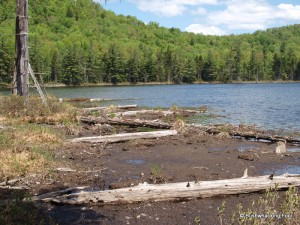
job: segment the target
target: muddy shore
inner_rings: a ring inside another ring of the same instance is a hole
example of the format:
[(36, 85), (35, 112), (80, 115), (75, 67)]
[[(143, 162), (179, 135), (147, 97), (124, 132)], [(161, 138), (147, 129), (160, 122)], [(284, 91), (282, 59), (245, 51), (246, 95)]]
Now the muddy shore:
[[(31, 186), (31, 191), (34, 195), (56, 190), (61, 190), (69, 187), (88, 186), (93, 190), (103, 190), (134, 186), (142, 182), (155, 183), (165, 183), (191, 181), (215, 180), (242, 177), (244, 169), (248, 169), (249, 176), (267, 175), (272, 173), (281, 174), (287, 172), (300, 174), (300, 155), (299, 146), (287, 145), (288, 152), (282, 156), (274, 154), (277, 143), (253, 141), (229, 137), (225, 135), (214, 135), (188, 128), (175, 136), (144, 140), (134, 140), (118, 143), (67, 143), (61, 148), (54, 152), (54, 160), (58, 168), (69, 168), (77, 171), (71, 172), (63, 172), (54, 170), (44, 176), (38, 175), (28, 176), (24, 182)], [(252, 193), (192, 200), (175, 202), (147, 202), (136, 204), (114, 205), (89, 204), (76, 206), (38, 203), (38, 207), (48, 215), (58, 224), (111, 224), (115, 225), (126, 224), (158, 224), (196, 224), (200, 218), (202, 224), (220, 224), (217, 208), (226, 201), (225, 218), (228, 223), (233, 212), (237, 213), (237, 206), (240, 202), (245, 208), (251, 206), (253, 200), (258, 199), (264, 193)], [(82, 124), (79, 132), (70, 134), (69, 138), (117, 133), (136, 132), (144, 129), (125, 126), (99, 126)], [(143, 119), (154, 119), (153, 115), (138, 116)], [(171, 122), (173, 118), (168, 118)]]

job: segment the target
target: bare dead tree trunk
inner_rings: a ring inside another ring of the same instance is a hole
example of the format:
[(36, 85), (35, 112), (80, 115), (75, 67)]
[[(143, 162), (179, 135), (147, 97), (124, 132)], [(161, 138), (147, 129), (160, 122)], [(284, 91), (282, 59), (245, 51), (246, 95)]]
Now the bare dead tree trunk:
[(29, 65), (28, 36), (28, 0), (16, 0), (16, 8), (17, 6), (16, 15), (16, 50), (15, 69), (13, 81), (13, 88), (12, 93), (18, 95), (28, 97), (29, 93)]

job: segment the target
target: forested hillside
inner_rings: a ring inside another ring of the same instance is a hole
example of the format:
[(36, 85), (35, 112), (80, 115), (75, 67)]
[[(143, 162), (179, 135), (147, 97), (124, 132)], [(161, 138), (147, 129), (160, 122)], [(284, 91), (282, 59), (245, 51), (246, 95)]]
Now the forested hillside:
[[(132, 83), (143, 82), (158, 82), (191, 83), (201, 81), (211, 82), (216, 81), (224, 82), (239, 81), (284, 80), (300, 80), (300, 25), (296, 25), (259, 31), (252, 34), (221, 36), (208, 36), (182, 32), (176, 28), (162, 28), (156, 22), (152, 22), (147, 25), (132, 16), (117, 16), (112, 12), (106, 11), (98, 4), (90, 0), (29, 0), (30, 20), (30, 47), (31, 65), (36, 73), (44, 73), (44, 82), (57, 82), (69, 85), (78, 85), (84, 83), (113, 83), (128, 82)], [(15, 0), (0, 0), (0, 82), (10, 83), (12, 77), (14, 62)]]

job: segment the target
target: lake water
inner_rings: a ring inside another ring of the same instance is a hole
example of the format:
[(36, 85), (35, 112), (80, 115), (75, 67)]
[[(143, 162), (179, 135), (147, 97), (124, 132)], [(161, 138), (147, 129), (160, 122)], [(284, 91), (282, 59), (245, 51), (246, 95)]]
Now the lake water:
[[(183, 85), (166, 85), (132, 86), (100, 87), (87, 87), (47, 88), (47, 92), (61, 98), (84, 97), (93, 98), (116, 99), (116, 101), (103, 103), (106, 104), (138, 104), (139, 106), (154, 107), (169, 107), (175, 104), (181, 107), (193, 107), (208, 106), (207, 116), (201, 116), (193, 118), (193, 122), (202, 123), (211, 123), (228, 122), (234, 124), (254, 124), (259, 127), (265, 129), (284, 129), (290, 131), (300, 131), (300, 83), (275, 83), (273, 84), (205, 84)], [(208, 114), (216, 114), (224, 117), (211, 118)]]

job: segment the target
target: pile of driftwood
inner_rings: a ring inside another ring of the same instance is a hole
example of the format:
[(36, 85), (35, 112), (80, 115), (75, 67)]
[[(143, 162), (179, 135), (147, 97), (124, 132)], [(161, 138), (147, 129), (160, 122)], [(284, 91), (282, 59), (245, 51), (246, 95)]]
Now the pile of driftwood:
[[(157, 133), (153, 132), (151, 133), (147, 132), (130, 134), (124, 135), (129, 137), (132, 136), (129, 140), (125, 137), (121, 137), (120, 141), (131, 140), (135, 138), (156, 138), (164, 136), (173, 135), (177, 134), (174, 129), (174, 124), (163, 122), (160, 120), (150, 120), (132, 119), (132, 116), (135, 116), (143, 114), (154, 114), (167, 116), (168, 115), (195, 114), (202, 112), (198, 110), (178, 109), (173, 111), (171, 110), (151, 110), (147, 109), (138, 110), (138, 105), (123, 105), (125, 106), (103, 107), (88, 108), (82, 109), (84, 113), (89, 113), (95, 111), (100, 111), (105, 113), (99, 117), (87, 116), (83, 116), (80, 118), (80, 122), (92, 125), (99, 124), (104, 124), (134, 127), (148, 127), (148, 128), (173, 130), (169, 132), (164, 132), (158, 131)], [(185, 126), (188, 128), (198, 129), (214, 135), (226, 132), (228, 134), (232, 137), (249, 139), (253, 139), (257, 141), (284, 142), (295, 144), (300, 144), (300, 140), (291, 137), (287, 137), (272, 135), (268, 135), (263, 132), (258, 131), (253, 127), (245, 129), (240, 126), (224, 125), (213, 125), (207, 126), (186, 124)], [(87, 142), (91, 139), (91, 142), (96, 142), (96, 137), (91, 138), (83, 138), (71, 140), (74, 142), (82, 141)], [(113, 140), (117, 141), (120, 135), (116, 135), (116, 140), (112, 134), (107, 140)], [(108, 112), (113, 109), (114, 118), (110, 118)], [(99, 137), (99, 142), (105, 142), (105, 136), (104, 136)], [(131, 111), (123, 111), (128, 109)]]

